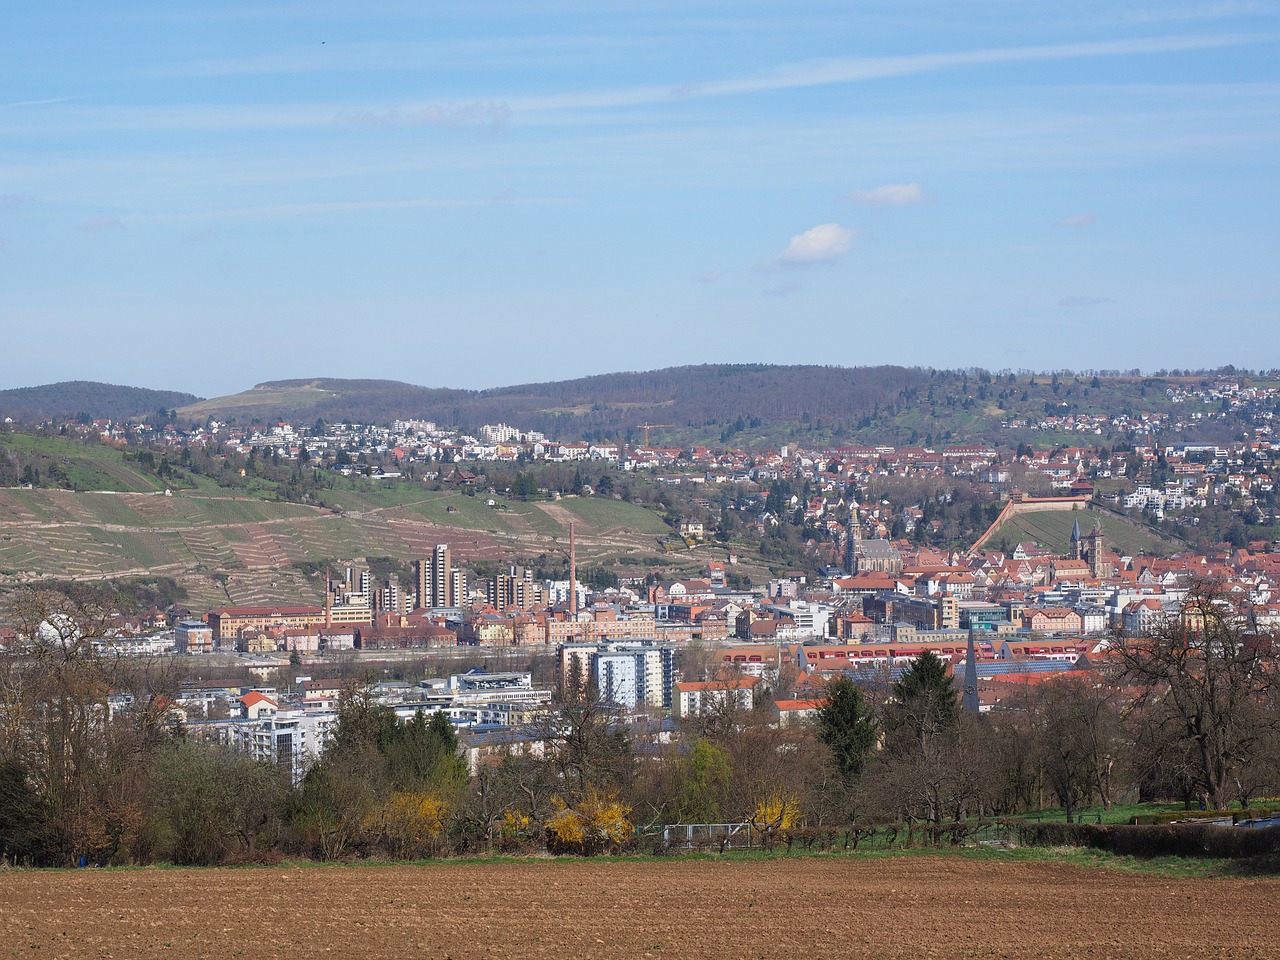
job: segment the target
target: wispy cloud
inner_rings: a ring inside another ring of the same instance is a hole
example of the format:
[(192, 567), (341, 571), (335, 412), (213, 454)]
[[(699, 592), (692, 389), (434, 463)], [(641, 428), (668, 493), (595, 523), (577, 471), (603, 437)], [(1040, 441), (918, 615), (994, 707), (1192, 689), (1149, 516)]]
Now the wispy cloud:
[(498, 103), (471, 102), (473, 103), (444, 104), (432, 103), (409, 108), (367, 109), (343, 112), (338, 115), (338, 120), (355, 126), (374, 127), (417, 127), (426, 126), (450, 129), (474, 125), (486, 126), (498, 130), (508, 123), (512, 111), (506, 104)]
[(0, 211), (5, 211), (14, 210), (29, 202), (30, 198), (22, 195), (14, 194), (0, 195)]
[(1109, 19), (1115, 22), (1140, 23), (1181, 22), (1203, 20), (1213, 20), (1262, 14), (1266, 12), (1262, 4), (1255, 2), (1237, 2), (1233, 1), (1210, 3), (1171, 3), (1166, 0), (1161, 1), (1144, 9), (1119, 11), (1114, 12)]
[(1090, 212), (1069, 216), (1057, 222), (1057, 225), (1062, 227), (1075, 228), (1081, 228), (1093, 226), (1096, 221), (1096, 217), (1094, 213)]
[(1058, 305), (1062, 307), (1091, 307), (1113, 302), (1112, 298), (1103, 296), (1068, 295), (1062, 298), (1058, 301)]
[(123, 224), (120, 220), (113, 216), (109, 216), (104, 215), (94, 217), (84, 221), (80, 224), (80, 228), (86, 232), (97, 233), (123, 228)]
[(771, 261), (776, 266), (804, 266), (835, 261), (851, 249), (855, 232), (836, 223), (821, 224), (791, 238), (787, 247)]
[[(886, 57), (848, 57), (787, 63), (760, 75), (673, 86), (669, 84), (551, 94), (519, 94), (367, 104), (295, 103), (77, 106), (50, 114), (6, 111), (3, 128), (7, 132), (62, 130), (96, 131), (162, 129), (166, 131), (192, 130), (317, 129), (341, 124), (372, 127), (431, 126), (440, 128), (501, 127), (513, 120), (536, 122), (539, 115), (666, 105), (692, 100), (861, 82), (969, 68), (1029, 62), (1171, 53), (1275, 42), (1275, 37), (1261, 32), (1252, 34), (1195, 35), (971, 50)], [(17, 106), (59, 102), (76, 98), (54, 98), (0, 106)]]
[(194, 222), (209, 221), (325, 215), (366, 212), (423, 209), (459, 209), (501, 206), (534, 206), (560, 204), (562, 200), (534, 198), (515, 198), (508, 195), (483, 200), (418, 198), (341, 201), (324, 201), (241, 207), (177, 214), (139, 214), (136, 219), (149, 221)]
[(847, 199), (855, 203), (883, 207), (901, 207), (924, 202), (927, 198), (922, 186), (915, 182), (906, 184), (885, 184), (869, 190), (855, 190), (848, 195)]
[(716, 282), (723, 278), (724, 274), (723, 270), (717, 269), (694, 275), (691, 279), (697, 282), (707, 284)]
[(766, 288), (762, 291), (765, 296), (774, 297), (783, 297), (788, 296), (803, 289), (803, 285), (797, 280), (788, 280)]
[(512, 96), (504, 100), (515, 113), (566, 110), (632, 107), (745, 94), (863, 82), (973, 67), (1017, 63), (1182, 52), (1271, 42), (1275, 38), (1261, 34), (1225, 34), (1102, 41), (882, 57), (830, 58), (782, 65), (763, 75), (673, 86), (651, 86), (547, 96)]
[(76, 97), (66, 96), (58, 97), (0, 103), (0, 109), (19, 108), (48, 105), (68, 102), (77, 99)]
[(704, 97), (856, 82), (936, 72), (965, 67), (1028, 62), (1180, 52), (1264, 43), (1275, 38), (1262, 34), (1227, 34), (1130, 39), (1002, 48), (872, 58), (836, 58), (785, 65), (763, 76), (689, 85), (667, 90), (668, 99)]
[(319, 32), (313, 42), (236, 56), (192, 59), (139, 67), (138, 76), (163, 80), (180, 77), (228, 77), (270, 75), (315, 74), (430, 70), (473, 73), (491, 70), (563, 65), (567, 60), (599, 54), (605, 44), (618, 53), (644, 46), (643, 37), (548, 34), (459, 38), (455, 36), (430, 41), (408, 40), (354, 41), (331, 34), (326, 41)]

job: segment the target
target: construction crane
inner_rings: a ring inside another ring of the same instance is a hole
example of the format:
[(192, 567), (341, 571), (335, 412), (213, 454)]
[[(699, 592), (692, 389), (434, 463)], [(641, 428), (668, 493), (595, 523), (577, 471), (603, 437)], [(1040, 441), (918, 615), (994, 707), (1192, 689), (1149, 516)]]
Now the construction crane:
[(663, 428), (676, 426), (669, 423), (659, 424), (655, 424), (647, 422), (637, 425), (644, 430), (644, 445), (646, 449), (650, 448), (650, 441), (649, 432), (650, 428)]

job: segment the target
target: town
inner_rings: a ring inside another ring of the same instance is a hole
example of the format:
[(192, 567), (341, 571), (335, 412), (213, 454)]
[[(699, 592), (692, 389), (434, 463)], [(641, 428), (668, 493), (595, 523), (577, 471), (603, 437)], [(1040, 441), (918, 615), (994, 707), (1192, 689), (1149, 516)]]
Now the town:
[[(124, 422), (86, 417), (42, 424), (39, 435), (119, 451), (120, 461), (164, 484), (162, 499), (196, 495), (212, 479), (232, 492), (259, 484), (310, 510), (344, 513), (328, 502), (345, 483), (375, 491), (420, 489), (449, 503), (438, 541), (414, 558), (333, 556), (305, 564), (307, 593), (270, 601), (192, 607), (180, 597), (131, 609), (93, 587), (11, 575), (0, 652), (18, 677), (65, 660), (93, 673), (84, 737), (102, 716), (196, 751), (169, 760), (190, 766), (244, 763), (282, 778), (277, 795), (324, 806), (331, 828), (283, 826), (281, 809), (266, 811), (258, 832), (220, 833), (200, 857), (217, 862), (256, 844), (297, 845), (322, 857), (353, 850), (405, 854), (480, 847), (620, 848), (646, 830), (669, 838), (695, 821), (772, 838), (825, 823), (902, 822), (938, 830), (968, 814), (1016, 813), (1056, 802), (1067, 808), (1153, 794), (1215, 809), (1264, 797), (1279, 783), (1267, 737), (1254, 737), (1213, 768), (1186, 767), (1167, 699), (1146, 702), (1172, 680), (1152, 675), (1139, 643), (1156, 636), (1181, 643), (1210, 626), (1234, 642), (1280, 629), (1280, 545), (1268, 535), (1277, 520), (1269, 421), (1280, 391), (1221, 378), (1165, 395), (1185, 416), (1049, 417), (1031, 430), (1079, 434), (1076, 444), (973, 442), (736, 448), (728, 444), (661, 445), (649, 436), (669, 426), (644, 422), (631, 441), (562, 441), (500, 423), (470, 433), (403, 419), (385, 425), (208, 422), (178, 430), (171, 410)], [(479, 556), (448, 522), (455, 504), (498, 514), (531, 502), (566, 511), (568, 537), (551, 552)], [(649, 560), (623, 552), (580, 560), (573, 505), (634, 503), (662, 516)], [(920, 756), (887, 740), (919, 686), (949, 703), (936, 718), (949, 737)], [(362, 723), (384, 731), (365, 744), (389, 764), (374, 795), (343, 801), (337, 780)], [(821, 754), (841, 741), (831, 711), (847, 697), (863, 742), (832, 785)], [(70, 476), (67, 463), (9, 462), (19, 490), (59, 489)], [(1204, 441), (1195, 424), (1228, 415), (1248, 420), (1252, 436)], [(397, 780), (394, 757), (409, 749), (433, 755), (432, 770)], [(681, 800), (694, 761), (717, 767), (716, 784)], [(1042, 766), (1032, 781), (994, 772), (1016, 741), (1019, 763)], [(414, 796), (416, 825), (368, 831), (369, 817), (391, 818)], [(17, 701), (3, 708), (18, 744), (35, 732)], [(593, 825), (590, 844), (554, 827), (570, 815)], [(937, 779), (926, 795), (902, 779), (922, 762)], [(99, 858), (142, 857), (117, 837)], [(1272, 648), (1250, 643), (1250, 656), (1270, 664)]]

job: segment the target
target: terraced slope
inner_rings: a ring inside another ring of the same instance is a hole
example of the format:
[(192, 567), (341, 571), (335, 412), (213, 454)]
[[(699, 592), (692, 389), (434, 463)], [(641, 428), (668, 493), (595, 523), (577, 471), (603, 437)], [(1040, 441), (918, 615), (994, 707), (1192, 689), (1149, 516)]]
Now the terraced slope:
[(660, 554), (659, 540), (669, 531), (655, 514), (640, 506), (613, 500), (567, 498), (558, 502), (528, 503), (403, 487), (363, 493), (348, 492), (335, 495), (336, 510), (197, 491), (76, 493), (62, 490), (0, 489), (0, 586), (42, 578), (92, 579), (161, 574), (174, 577), (187, 588), (193, 605), (285, 601), (319, 596), (317, 583), (300, 574), (298, 563), (357, 562), (368, 557), (393, 557), (407, 562), (426, 555), (437, 543), (449, 543), (462, 561), (505, 561), (567, 555), (569, 522), (576, 525), (580, 563), (605, 565), (622, 557), (644, 558)]

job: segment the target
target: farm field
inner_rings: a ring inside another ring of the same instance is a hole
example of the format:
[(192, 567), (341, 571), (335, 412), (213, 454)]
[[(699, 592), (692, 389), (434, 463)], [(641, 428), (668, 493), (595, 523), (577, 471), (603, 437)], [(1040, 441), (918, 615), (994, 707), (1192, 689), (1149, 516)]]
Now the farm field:
[(982, 860), (940, 855), (885, 858), (809, 857), (776, 860), (546, 861), (435, 864), (420, 866), (331, 866), (204, 870), (14, 871), (0, 873), (0, 955), (151, 958), (332, 956), (452, 958), (679, 958), (910, 957), (1280, 957), (1280, 921), (1274, 911), (1280, 880), (1165, 877), (1055, 863)]

